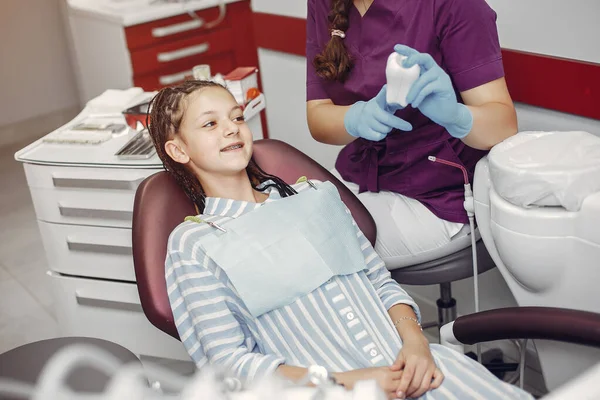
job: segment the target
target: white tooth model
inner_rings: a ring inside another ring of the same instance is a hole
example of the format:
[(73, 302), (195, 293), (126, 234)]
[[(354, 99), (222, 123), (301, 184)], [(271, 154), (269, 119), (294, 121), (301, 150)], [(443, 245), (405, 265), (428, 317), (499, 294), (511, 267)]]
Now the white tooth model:
[(402, 64), (407, 57), (394, 52), (388, 57), (386, 69), (387, 89), (387, 95), (386, 100), (389, 105), (399, 105), (405, 108), (408, 104), (406, 98), (409, 91), (414, 83), (420, 75), (420, 67), (416, 64), (409, 68), (405, 68)]

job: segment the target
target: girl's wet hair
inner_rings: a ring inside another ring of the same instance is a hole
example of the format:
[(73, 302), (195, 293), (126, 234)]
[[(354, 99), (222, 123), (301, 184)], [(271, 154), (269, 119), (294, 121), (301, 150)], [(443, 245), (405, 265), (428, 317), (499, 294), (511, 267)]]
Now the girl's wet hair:
[[(353, 61), (347, 49), (343, 38), (335, 35), (332, 35), (324, 50), (314, 58), (313, 62), (317, 75), (328, 80), (343, 82), (348, 78), (353, 66)], [(349, 13), (354, 0), (331, 0), (331, 8), (328, 17), (330, 30), (339, 30), (345, 33), (349, 26)]]
[[(228, 90), (221, 85), (210, 81), (188, 80), (178, 85), (164, 88), (151, 100), (147, 120), (147, 126), (158, 156), (161, 160), (166, 171), (173, 176), (188, 196), (202, 213), (205, 206), (205, 193), (200, 183), (196, 177), (186, 166), (175, 161), (165, 152), (165, 143), (179, 134), (186, 108), (185, 99), (194, 92), (208, 88), (214, 87)], [(246, 169), (251, 184), (255, 189), (262, 184), (261, 191), (274, 186), (283, 198), (292, 195), (297, 192), (278, 177), (266, 173), (257, 165), (252, 157)]]

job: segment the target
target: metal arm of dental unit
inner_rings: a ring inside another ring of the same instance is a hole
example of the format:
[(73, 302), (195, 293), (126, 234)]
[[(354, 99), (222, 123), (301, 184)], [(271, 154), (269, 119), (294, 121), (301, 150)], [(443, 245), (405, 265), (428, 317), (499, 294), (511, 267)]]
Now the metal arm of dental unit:
[[(475, 313), (479, 313), (479, 293), (478, 278), (477, 255), (474, 217), (475, 219), (473, 194), (466, 169), (462, 165), (432, 156), (427, 157), (430, 161), (439, 163), (460, 169), (462, 171), (464, 179), (464, 189), (465, 193), (464, 195), (465, 199), (463, 205), (468, 217), (469, 221), (471, 241), (473, 264), (474, 295)], [(479, 360), (481, 356), (480, 346), (478, 344), (477, 349), (477, 356)], [(459, 351), (464, 350), (462, 346), (455, 344), (451, 346), (457, 346)]]

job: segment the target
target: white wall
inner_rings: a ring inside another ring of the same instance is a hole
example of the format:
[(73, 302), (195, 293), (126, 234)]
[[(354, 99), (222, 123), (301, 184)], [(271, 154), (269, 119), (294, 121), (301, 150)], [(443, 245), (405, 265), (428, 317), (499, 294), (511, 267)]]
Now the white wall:
[(267, 122), (269, 137), (287, 142), (310, 156), (326, 168), (330, 169), (334, 167), (335, 160), (342, 147), (323, 144), (312, 139), (307, 125), (305, 96), (306, 84), (306, 58), (294, 55), (282, 53), (265, 49), (259, 49), (259, 66), (263, 87), (267, 102)]
[[(259, 64), (263, 88), (267, 101), (267, 122), (269, 137), (287, 142), (310, 156), (328, 169), (333, 168), (337, 155), (341, 149), (341, 147), (322, 144), (312, 139), (307, 125), (305, 104), (306, 80), (306, 58), (298, 56), (259, 48)], [(306, 0), (252, 0), (252, 11), (306, 19), (307, 13)]]
[(488, 4), (497, 12), (498, 16), (497, 22), (501, 45), (506, 48), (554, 56), (600, 63), (600, 46), (598, 42), (600, 35), (600, 25), (597, 21), (600, 17), (600, 0), (579, 0), (570, 2), (562, 0), (487, 0)]
[(306, 18), (307, 14), (307, 0), (252, 0), (252, 9), (256, 12), (268, 13), (273, 14), (301, 18)]
[(58, 0), (2, 0), (0, 8), (0, 126), (6, 125), (74, 107), (78, 101), (76, 93), (75, 81), (69, 59), (67, 41)]

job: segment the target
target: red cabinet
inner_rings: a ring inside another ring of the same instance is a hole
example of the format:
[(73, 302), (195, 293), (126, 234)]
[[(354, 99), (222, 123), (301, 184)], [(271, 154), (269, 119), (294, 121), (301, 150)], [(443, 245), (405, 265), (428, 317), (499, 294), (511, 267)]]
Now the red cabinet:
[(258, 59), (252, 31), (250, 1), (244, 1), (227, 4), (225, 18), (217, 25), (211, 24), (219, 18), (219, 8), (215, 7), (196, 12), (197, 19), (187, 14), (154, 21), (125, 28), (125, 35), (131, 61), (133, 84), (148, 90), (153, 90), (182, 81), (192, 74), (192, 68), (199, 64), (207, 64), (211, 66), (211, 72), (225, 74), (239, 66), (258, 66)]
[[(164, 14), (147, 9), (133, 11), (108, 13), (94, 1), (75, 1), (68, 4), (65, 1), (67, 15), (70, 52), (75, 73), (81, 106), (109, 89), (125, 89), (135, 86), (151, 91), (181, 82), (192, 75), (192, 67), (201, 64), (210, 64), (212, 74), (227, 74), (237, 67), (258, 66), (258, 54), (254, 39), (253, 22), (250, 0), (225, 0), (225, 13), (222, 19), (220, 6), (216, 6), (196, 11), (194, 17), (186, 12), (180, 13), (177, 5), (166, 6), (169, 10)], [(264, 110), (261, 115), (265, 137), (267, 135)]]

